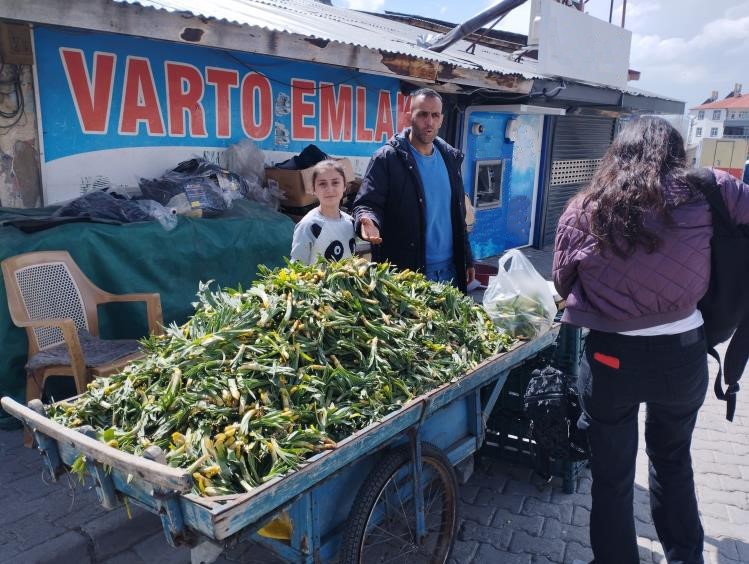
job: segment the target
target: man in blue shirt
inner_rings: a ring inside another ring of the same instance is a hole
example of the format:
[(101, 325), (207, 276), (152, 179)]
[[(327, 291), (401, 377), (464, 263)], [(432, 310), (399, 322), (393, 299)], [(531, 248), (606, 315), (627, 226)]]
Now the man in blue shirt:
[(435, 90), (424, 88), (412, 93), (410, 112), (411, 127), (396, 135), (373, 156), (354, 204), (356, 229), (363, 239), (380, 246), (372, 253), (376, 260), (387, 261), (398, 267), (421, 271), (431, 280), (450, 282), (465, 291), (468, 282), (474, 279), (473, 263), (466, 228), (464, 190), (460, 172), (463, 155), (436, 135), (443, 121), (441, 96)]

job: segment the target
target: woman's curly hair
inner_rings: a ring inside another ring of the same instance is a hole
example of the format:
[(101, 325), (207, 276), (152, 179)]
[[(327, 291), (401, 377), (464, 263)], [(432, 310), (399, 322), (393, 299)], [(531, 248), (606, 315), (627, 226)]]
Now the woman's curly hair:
[(590, 215), (590, 230), (598, 240), (598, 247), (601, 252), (609, 250), (621, 257), (631, 256), (639, 246), (649, 253), (657, 249), (660, 239), (657, 234), (647, 229), (644, 219), (654, 216), (670, 221), (669, 206), (678, 205), (679, 201), (667, 200), (663, 187), (664, 179), (669, 178), (676, 182), (684, 181), (686, 158), (683, 139), (679, 132), (665, 119), (654, 117), (640, 117), (627, 124), (616, 137), (604, 156), (589, 185), (581, 191), (583, 209)]

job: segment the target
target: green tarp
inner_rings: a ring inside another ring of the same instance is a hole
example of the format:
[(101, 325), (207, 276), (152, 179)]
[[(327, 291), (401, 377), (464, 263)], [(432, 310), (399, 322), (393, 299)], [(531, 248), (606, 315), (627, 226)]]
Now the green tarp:
[[(67, 250), (84, 273), (99, 287), (113, 293), (156, 292), (160, 293), (165, 323), (183, 323), (193, 311), (192, 304), (200, 281), (212, 280), (224, 287), (249, 286), (261, 264), (273, 267), (282, 265), (290, 250), (294, 224), (286, 216), (241, 200), (222, 218), (206, 219), (180, 218), (176, 228), (167, 232), (156, 221), (118, 225), (91, 223), (72, 223), (30, 234), (9, 226), (0, 227), (0, 259), (27, 252), (47, 250)], [(0, 311), (0, 395), (9, 395), (20, 401), (25, 401), (25, 371), (27, 344), (25, 331), (14, 326), (9, 315), (3, 284)], [(138, 338), (146, 332), (145, 304), (113, 304), (100, 308), (102, 338)], [(16, 421), (0, 410), (0, 429), (15, 426)], [(18, 214), (18, 210), (0, 209), (0, 222)], [(28, 210), (19, 214), (28, 217), (38, 216), (40, 212)]]

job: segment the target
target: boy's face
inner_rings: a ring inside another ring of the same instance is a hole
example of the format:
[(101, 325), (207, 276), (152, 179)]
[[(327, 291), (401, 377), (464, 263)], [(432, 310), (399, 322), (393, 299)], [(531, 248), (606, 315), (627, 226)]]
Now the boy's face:
[(318, 173), (315, 179), (314, 186), (314, 191), (318, 198), (321, 204), (334, 205), (339, 205), (345, 191), (345, 181), (341, 174), (333, 168), (327, 168)]

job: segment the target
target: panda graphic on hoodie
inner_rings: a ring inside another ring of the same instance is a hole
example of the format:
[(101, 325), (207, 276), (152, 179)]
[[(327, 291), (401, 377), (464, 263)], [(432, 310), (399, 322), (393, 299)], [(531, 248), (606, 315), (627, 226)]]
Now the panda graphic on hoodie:
[(308, 264), (314, 263), (320, 255), (331, 261), (336, 261), (353, 256), (355, 247), (355, 237), (352, 216), (341, 211), (339, 219), (331, 219), (322, 215), (319, 208), (315, 208), (304, 216), (304, 218), (295, 226), (290, 259)]

